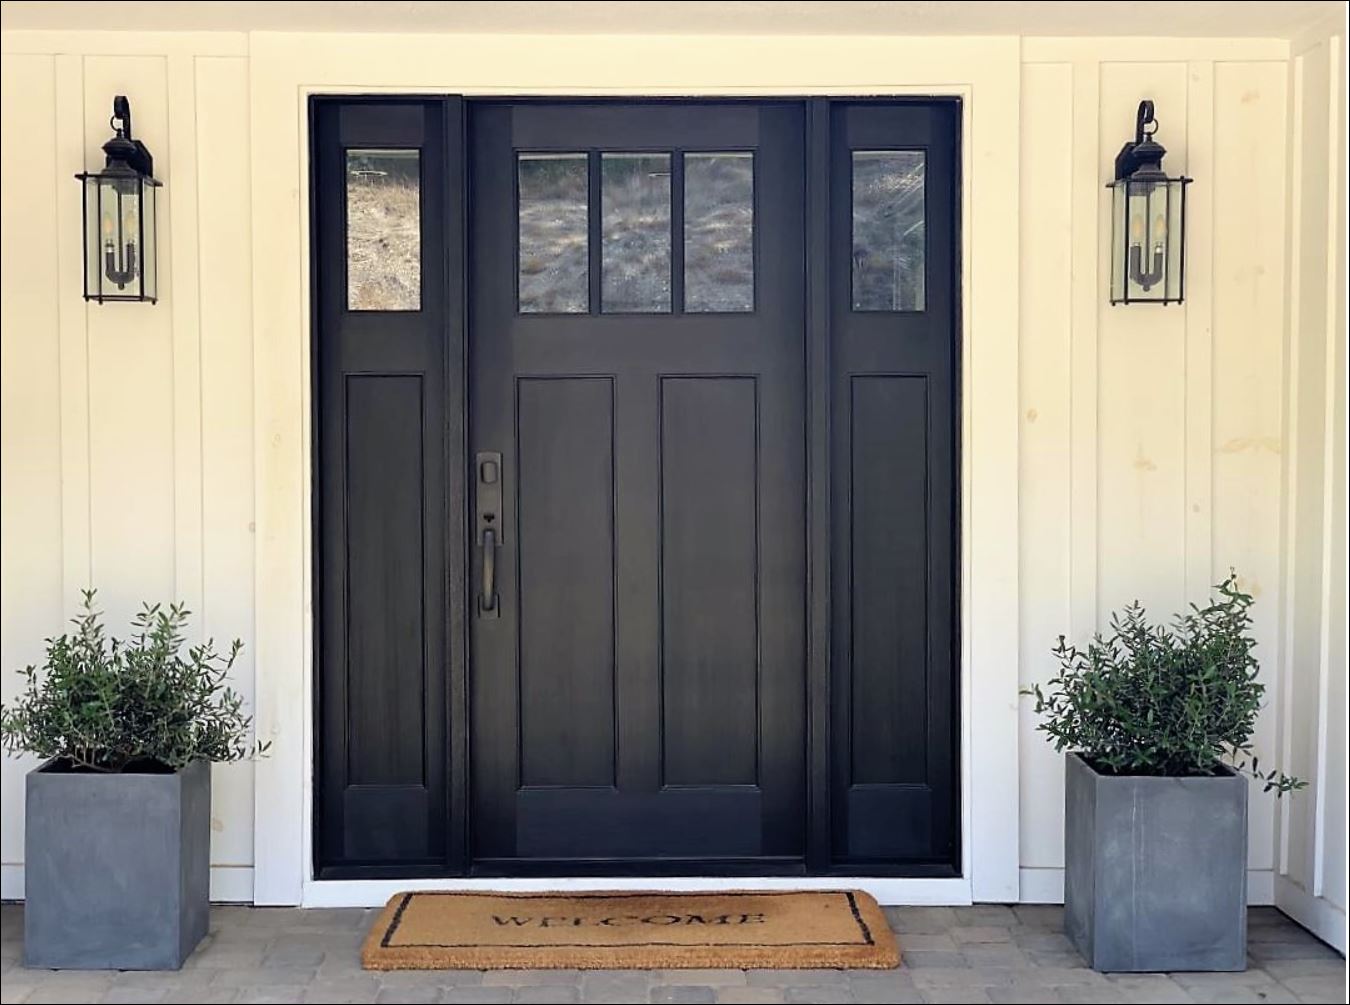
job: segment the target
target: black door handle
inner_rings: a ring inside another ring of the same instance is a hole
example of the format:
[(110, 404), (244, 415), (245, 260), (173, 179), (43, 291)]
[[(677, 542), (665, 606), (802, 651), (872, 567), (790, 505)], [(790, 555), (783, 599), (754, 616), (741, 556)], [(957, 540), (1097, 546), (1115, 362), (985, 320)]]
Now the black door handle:
[(481, 615), (495, 617), (499, 615), (495, 578), (496, 532), (492, 529), (488, 529), (483, 532), (482, 539), (483, 554), (482, 559), (482, 593), (479, 599), (479, 611)]
[(502, 506), (502, 456), (499, 452), (485, 451), (475, 455), (475, 537), (482, 549), (482, 584), (478, 604), (478, 615), (485, 618), (498, 618), (501, 613), (496, 581), (496, 551), (503, 542), (501, 522)]

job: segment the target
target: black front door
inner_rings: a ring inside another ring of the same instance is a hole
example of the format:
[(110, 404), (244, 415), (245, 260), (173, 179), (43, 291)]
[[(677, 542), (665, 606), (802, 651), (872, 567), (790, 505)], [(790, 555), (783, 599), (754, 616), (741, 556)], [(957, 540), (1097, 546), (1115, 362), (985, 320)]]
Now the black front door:
[(472, 852), (478, 865), (507, 868), (521, 861), (624, 863), (802, 858), (805, 801), (803, 115), (798, 104), (525, 104), (479, 105), (471, 114), (470, 444), (477, 486), (471, 640), (470, 738)]
[(958, 467), (958, 105), (910, 100), (524, 101), (408, 98), (315, 98), (312, 104), (316, 751), (315, 864), (321, 879), (520, 874), (788, 873), (947, 876), (959, 871), (956, 646)]

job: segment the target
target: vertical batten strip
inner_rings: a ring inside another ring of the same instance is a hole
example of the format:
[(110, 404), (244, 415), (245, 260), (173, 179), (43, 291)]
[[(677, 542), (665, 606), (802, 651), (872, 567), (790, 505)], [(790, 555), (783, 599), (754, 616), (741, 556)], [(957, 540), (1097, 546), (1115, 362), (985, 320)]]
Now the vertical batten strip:
[[(1056, 637), (1069, 630), (1073, 600), (1070, 589), (1072, 489), (1068, 459), (1072, 449), (1070, 413), (1073, 347), (1071, 282), (1073, 256), (1073, 138), (1064, 125), (1063, 96), (1073, 97), (1072, 63), (1029, 63), (1022, 67), (1021, 219), (1035, 222), (1021, 230), (1019, 373), (1022, 419), (1019, 447), (1020, 627), (1019, 684), (1046, 683), (1056, 666), (1050, 651)], [(1038, 896), (1031, 870), (1060, 869), (1063, 864), (1063, 765), (1061, 756), (1035, 728), (1039, 721), (1029, 700), (1019, 706), (1022, 742), (1020, 760), (1022, 897)]]
[[(253, 471), (252, 418), (251, 270), (247, 62), (238, 56), (197, 56), (194, 61), (198, 259), (194, 263), (200, 331), (202, 502), (202, 633), (221, 644), (238, 637), (245, 645), (234, 671), (234, 685), (251, 711), (254, 699)], [(253, 862), (253, 763), (217, 766), (213, 774), (213, 813), (222, 821), (239, 821), (213, 836), (212, 854), (217, 865)]]
[(60, 374), (61, 527), (62, 543), (62, 606), (68, 618), (78, 610), (79, 591), (92, 585), (92, 522), (90, 468), (90, 430), (88, 308), (83, 298), (83, 254), (82, 189), (72, 180), (63, 187), (67, 168), (72, 176), (88, 164), (85, 140), (84, 68), (82, 56), (63, 54), (55, 56), (55, 97), (57, 189), (58, 307)]
[(187, 52), (167, 56), (169, 144), (160, 172), (170, 207), (170, 229), (160, 228), (160, 240), (169, 239), (171, 285), (167, 297), (172, 319), (173, 436), (174, 596), (196, 614), (189, 628), (195, 635), (201, 633), (204, 622), (203, 550), (204, 542), (203, 513), (202, 394), (200, 309), (195, 56)]
[(1184, 594), (1187, 602), (1204, 603), (1213, 579), (1213, 455), (1214, 388), (1213, 327), (1214, 250), (1215, 156), (1214, 62), (1196, 60), (1188, 65), (1186, 160), (1183, 173), (1201, 180), (1188, 193), (1186, 230), (1192, 240), (1185, 251), (1186, 287), (1185, 315), (1184, 558)]
[(1098, 273), (1109, 250), (1099, 236), (1103, 223), (1109, 228), (1109, 205), (1103, 197), (1104, 181), (1099, 174), (1100, 65), (1096, 60), (1078, 60), (1073, 63), (1072, 98), (1072, 176), (1071, 243), (1070, 436), (1070, 635), (1077, 642), (1096, 630), (1098, 623), (1098, 461), (1099, 325), (1103, 299)]
[(1332, 167), (1337, 156), (1344, 157), (1340, 100), (1342, 47), (1340, 37), (1332, 36), (1327, 43), (1327, 150), (1332, 160), (1327, 169), (1326, 211), (1326, 269), (1322, 279), (1325, 289), (1325, 316), (1324, 401), (1322, 438), (1324, 451), (1321, 550), (1322, 563), (1318, 651), (1317, 715), (1315, 748), (1315, 804), (1313, 820), (1313, 861), (1312, 896), (1323, 897), (1326, 849), (1330, 687), (1331, 661), (1331, 624), (1345, 612), (1334, 604), (1335, 589), (1332, 541), (1335, 536), (1335, 494), (1337, 482), (1336, 387), (1340, 372), (1337, 354), (1339, 340), (1343, 337), (1337, 299), (1345, 294), (1338, 259), (1343, 252), (1340, 219), (1343, 177)]
[(307, 234), (308, 144), (303, 93), (289, 73), (283, 47), (259, 57), (257, 35), (249, 52), (249, 172), (252, 257), (253, 436), (255, 485), (254, 588), (255, 729), (259, 739), (273, 743), (269, 757), (255, 764), (255, 849), (254, 900), (258, 905), (298, 905), (309, 873), (307, 848), (312, 752), (305, 706), (312, 698), (312, 602), (308, 587), (312, 560), (307, 465), (309, 445), (308, 250), (302, 235)]
[[(1297, 573), (1298, 415), (1300, 300), (1299, 292), (1302, 284), (1302, 258), (1301, 249), (1303, 149), (1305, 57), (1298, 54), (1290, 66), (1292, 85), (1289, 90), (1289, 131), (1291, 159), (1289, 172), (1286, 241), (1288, 248), (1286, 280), (1285, 379), (1284, 431), (1282, 436), (1283, 476), (1281, 573), (1282, 596), (1280, 633), (1277, 744), (1280, 769), (1293, 771), (1293, 659), (1297, 648), (1295, 606)], [(1277, 872), (1284, 877), (1290, 873), (1290, 842), (1292, 831), (1291, 799), (1280, 800), (1277, 837)]]

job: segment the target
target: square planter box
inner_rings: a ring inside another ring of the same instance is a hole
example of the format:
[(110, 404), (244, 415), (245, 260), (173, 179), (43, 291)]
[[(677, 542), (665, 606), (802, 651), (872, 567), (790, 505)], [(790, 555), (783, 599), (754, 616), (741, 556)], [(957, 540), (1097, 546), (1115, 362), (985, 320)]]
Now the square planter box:
[(24, 959), (26, 966), (49, 969), (178, 969), (209, 929), (210, 769), (204, 760), (174, 774), (98, 774), (54, 770), (51, 761), (26, 775)]
[(1109, 776), (1098, 773), (1078, 755), (1066, 757), (1065, 929), (1075, 946), (1096, 970), (1111, 972), (1192, 971), (1240, 971), (1246, 969), (1248, 782), (1225, 767), (1224, 774), (1210, 777)]

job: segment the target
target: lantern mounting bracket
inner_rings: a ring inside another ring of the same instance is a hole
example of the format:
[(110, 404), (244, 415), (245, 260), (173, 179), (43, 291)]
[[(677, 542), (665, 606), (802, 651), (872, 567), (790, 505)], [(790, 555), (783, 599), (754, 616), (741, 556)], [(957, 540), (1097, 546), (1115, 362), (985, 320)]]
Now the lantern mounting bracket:
[(1167, 151), (1153, 139), (1158, 129), (1154, 101), (1144, 98), (1138, 105), (1136, 116), (1136, 131), (1134, 140), (1124, 144), (1115, 159), (1115, 180), (1122, 180), (1142, 171), (1150, 175), (1162, 176), (1160, 161)]
[(144, 144), (133, 136), (131, 112), (128, 98), (124, 95), (116, 95), (113, 100), (113, 113), (109, 121), (110, 126), (114, 131), (114, 137), (102, 146), (108, 160), (106, 167), (114, 169), (126, 168), (146, 177), (153, 177), (153, 157)]

